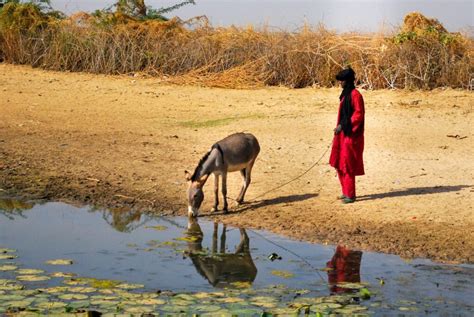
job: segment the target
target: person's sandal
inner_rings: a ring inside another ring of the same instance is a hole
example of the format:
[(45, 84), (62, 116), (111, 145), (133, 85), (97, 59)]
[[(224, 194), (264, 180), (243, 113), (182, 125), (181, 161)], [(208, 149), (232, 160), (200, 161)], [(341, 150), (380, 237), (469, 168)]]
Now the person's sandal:
[(342, 203), (345, 204), (354, 203), (356, 199), (354, 198), (353, 198), (346, 197), (342, 199)]
[(343, 194), (344, 195), (337, 196), (337, 199), (341, 200), (347, 198), (349, 198)]

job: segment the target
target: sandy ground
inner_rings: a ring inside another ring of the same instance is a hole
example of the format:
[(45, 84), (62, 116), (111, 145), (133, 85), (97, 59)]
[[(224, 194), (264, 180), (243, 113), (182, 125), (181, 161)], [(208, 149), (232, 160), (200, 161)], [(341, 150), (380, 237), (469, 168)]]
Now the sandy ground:
[[(32, 199), (62, 200), (108, 207), (128, 207), (168, 214), (186, 215), (184, 169), (193, 170), (198, 161), (214, 142), (233, 132), (246, 131), (257, 135), (262, 149), (253, 171), (253, 181), (247, 195), (248, 200), (300, 174), (322, 155), (330, 143), (337, 113), (339, 89), (300, 89), (273, 88), (254, 90), (234, 90), (168, 85), (155, 79), (49, 72), (18, 66), (0, 65), (0, 193)], [(441, 261), (474, 263), (474, 174), (473, 92), (448, 90), (426, 92), (386, 91), (362, 91), (366, 104), (366, 142), (365, 157), (366, 175), (357, 179), (358, 202), (344, 206), (335, 198), (341, 193), (335, 171), (327, 164), (328, 152), (320, 164), (299, 180), (252, 202), (235, 209), (228, 215), (214, 217), (231, 224), (264, 229), (301, 239), (326, 243), (344, 243), (351, 247), (398, 254), (406, 258), (421, 256)], [(229, 195), (236, 198), (241, 181), (239, 173), (229, 174)], [(203, 214), (210, 215), (212, 179), (207, 185)]]

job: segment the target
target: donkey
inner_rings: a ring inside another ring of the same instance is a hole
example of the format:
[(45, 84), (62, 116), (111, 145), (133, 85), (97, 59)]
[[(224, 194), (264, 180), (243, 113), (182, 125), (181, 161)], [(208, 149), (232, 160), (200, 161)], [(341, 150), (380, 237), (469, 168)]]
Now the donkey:
[(185, 171), (185, 178), (190, 183), (187, 191), (188, 201), (188, 215), (198, 216), (199, 210), (204, 198), (203, 188), (210, 174), (214, 174), (215, 183), (214, 186), (214, 205), (211, 211), (217, 211), (219, 203), (219, 176), (222, 176), (223, 213), (228, 213), (227, 192), (227, 173), (230, 172), (240, 171), (243, 181), (243, 185), (236, 202), (240, 204), (244, 201), (244, 197), (251, 181), (251, 172), (255, 161), (260, 151), (260, 147), (258, 141), (252, 134), (246, 133), (236, 133), (230, 135), (214, 144), (209, 151), (201, 159), (192, 175), (187, 171)]
[(255, 280), (257, 273), (257, 269), (253, 261), (250, 251), (250, 240), (244, 228), (239, 228), (240, 234), (240, 241), (234, 253), (226, 253), (226, 240), (227, 230), (226, 225), (223, 225), (222, 232), (220, 236), (220, 247), (218, 239), (218, 223), (214, 221), (214, 228), (212, 238), (212, 243), (209, 252), (205, 252), (202, 244), (204, 235), (196, 217), (188, 217), (188, 228), (186, 232), (187, 237), (191, 238), (188, 243), (188, 249), (184, 252), (185, 256), (189, 256), (198, 273), (206, 279), (212, 286), (227, 288), (236, 282), (244, 282), (251, 283)]

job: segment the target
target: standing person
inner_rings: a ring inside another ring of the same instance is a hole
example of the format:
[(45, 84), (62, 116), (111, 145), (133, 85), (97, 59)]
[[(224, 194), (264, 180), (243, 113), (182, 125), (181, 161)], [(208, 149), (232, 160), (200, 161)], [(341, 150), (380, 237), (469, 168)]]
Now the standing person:
[(336, 74), (336, 79), (341, 82), (343, 90), (339, 98), (340, 103), (337, 122), (337, 126), (334, 130), (334, 138), (329, 163), (336, 169), (342, 189), (342, 194), (341, 198), (343, 203), (353, 203), (356, 199), (355, 180), (355, 176), (364, 175), (363, 155), (364, 145), (364, 123), (365, 111), (363, 98), (359, 91), (355, 89), (355, 73), (350, 67)]

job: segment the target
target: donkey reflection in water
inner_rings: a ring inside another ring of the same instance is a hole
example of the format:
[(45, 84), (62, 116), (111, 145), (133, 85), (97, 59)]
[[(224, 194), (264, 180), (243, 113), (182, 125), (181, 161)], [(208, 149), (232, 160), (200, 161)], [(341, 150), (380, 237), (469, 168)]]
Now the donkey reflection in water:
[(223, 225), (219, 241), (218, 240), (218, 223), (214, 223), (211, 249), (207, 253), (202, 244), (204, 236), (196, 217), (188, 217), (188, 228), (186, 233), (189, 238), (188, 247), (184, 254), (190, 257), (198, 273), (202, 276), (214, 287), (222, 287), (226, 288), (231, 287), (237, 283), (253, 283), (257, 274), (257, 270), (250, 253), (250, 247), (249, 238), (244, 228), (239, 229), (240, 233), (240, 241), (234, 253), (226, 253), (226, 241), (227, 227)]
[(228, 136), (214, 144), (209, 152), (207, 152), (199, 162), (192, 176), (188, 171), (185, 171), (186, 180), (190, 182), (187, 193), (188, 197), (188, 215), (197, 216), (204, 197), (203, 188), (210, 174), (214, 174), (215, 181), (214, 190), (215, 199), (212, 211), (217, 211), (219, 203), (218, 193), (219, 189), (219, 177), (222, 177), (223, 212), (228, 213), (227, 192), (227, 173), (230, 172), (240, 171), (243, 181), (243, 185), (237, 200), (238, 204), (242, 203), (247, 189), (251, 181), (251, 172), (255, 161), (260, 151), (260, 147), (258, 141), (252, 134), (244, 133), (237, 133)]

